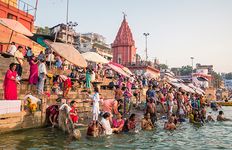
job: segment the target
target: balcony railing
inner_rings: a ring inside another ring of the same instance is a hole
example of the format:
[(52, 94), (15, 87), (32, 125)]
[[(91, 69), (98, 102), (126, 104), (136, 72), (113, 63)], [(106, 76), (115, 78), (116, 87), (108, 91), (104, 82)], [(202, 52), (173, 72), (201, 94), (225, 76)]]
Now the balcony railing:
[(2, 1), (7, 4), (9, 5), (7, 6), (12, 6), (20, 10), (25, 12), (26, 13), (31, 15), (34, 16), (36, 12), (36, 8), (29, 4), (21, 0), (16, 0), (18, 1), (14, 0), (0, 0), (1, 1)]
[(127, 63), (122, 65), (124, 65), (130, 67), (136, 66), (140, 66), (141, 68), (141, 66), (145, 67), (149, 66), (154, 68), (158, 70), (160, 70), (160, 69), (158, 65), (151, 62), (141, 61), (136, 61), (138, 62)]

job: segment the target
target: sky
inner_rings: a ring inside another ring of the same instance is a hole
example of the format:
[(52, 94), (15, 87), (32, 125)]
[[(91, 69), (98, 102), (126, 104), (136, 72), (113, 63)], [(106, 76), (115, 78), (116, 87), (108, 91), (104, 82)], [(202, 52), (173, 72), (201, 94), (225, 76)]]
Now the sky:
[[(145, 59), (145, 38), (143, 34), (145, 32), (151, 33), (148, 37), (148, 56), (150, 60), (159, 59), (160, 63), (166, 64), (170, 67), (179, 67), (185, 65), (192, 65), (190, 57), (194, 57), (194, 64), (198, 63), (205, 64), (212, 64), (217, 72), (232, 72), (232, 4), (232, 0), (69, 0), (69, 20), (77, 22), (79, 24), (76, 28), (77, 32), (83, 33), (90, 32), (98, 33), (104, 36), (108, 44), (111, 44), (114, 40), (123, 18), (122, 12), (127, 13), (127, 19), (133, 35), (137, 49), (137, 53)], [(45, 26), (51, 27), (61, 22), (66, 23), (66, 4), (67, 0), (39, 0), (36, 20), (35, 25), (44, 27)], [(32, 0), (24, 0), (28, 1)]]

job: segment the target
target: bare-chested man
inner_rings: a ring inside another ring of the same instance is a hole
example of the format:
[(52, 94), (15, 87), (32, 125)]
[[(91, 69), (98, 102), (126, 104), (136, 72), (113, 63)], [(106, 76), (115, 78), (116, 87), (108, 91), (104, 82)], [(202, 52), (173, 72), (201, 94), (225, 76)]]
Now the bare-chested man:
[(153, 98), (149, 98), (147, 104), (146, 113), (149, 113), (150, 115), (151, 120), (153, 125), (155, 125), (155, 123), (157, 120), (157, 111), (156, 106), (154, 102), (154, 99)]
[(230, 121), (232, 120), (224, 117), (224, 112), (223, 111), (219, 111), (219, 115), (217, 117), (217, 121)]
[(168, 121), (168, 123), (167, 121), (164, 125), (164, 129), (167, 130), (176, 130), (176, 124), (175, 126), (174, 121), (172, 117), (170, 117)]
[(154, 124), (153, 126), (152, 122), (150, 118), (150, 114), (148, 113), (146, 113), (145, 115), (144, 113), (144, 117), (141, 122), (141, 126), (142, 130), (144, 130), (149, 131), (154, 129)]

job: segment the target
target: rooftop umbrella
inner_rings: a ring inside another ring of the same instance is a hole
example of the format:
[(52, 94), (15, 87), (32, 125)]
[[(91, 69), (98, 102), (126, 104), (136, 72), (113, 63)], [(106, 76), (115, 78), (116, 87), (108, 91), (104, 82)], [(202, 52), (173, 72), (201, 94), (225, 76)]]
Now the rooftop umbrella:
[(133, 73), (126, 67), (120, 64), (112, 62), (109, 63), (112, 64), (118, 67), (119, 67), (125, 72), (130, 75), (133, 75)]
[(85, 67), (83, 68), (87, 67), (87, 63), (85, 59), (83, 57), (78, 51), (79, 50), (75, 49), (72, 45), (62, 43), (54, 42), (45, 41), (47, 44), (49, 46), (59, 55), (64, 58), (68, 61), (75, 65), (76, 65), (80, 67)]
[(80, 54), (88, 61), (99, 63), (100, 63), (104, 64), (110, 62), (103, 57), (97, 53), (95, 52), (87, 52), (85, 53)]
[(106, 64), (112, 69), (118, 73), (126, 77), (128, 77), (130, 76), (119, 67), (111, 63)]
[(21, 34), (28, 36), (33, 36), (33, 34), (23, 25), (19, 22), (15, 20), (12, 19), (0, 18), (0, 24), (2, 24), (2, 25), (7, 27), (12, 30), (13, 33), (14, 31)]
[(205, 94), (205, 91), (200, 88), (193, 85), (194, 84), (189, 84), (188, 86), (195, 90), (197, 93), (202, 95)]
[(19, 22), (17, 21), (12, 19), (0, 18), (0, 24), (1, 24), (6, 27), (12, 30), (8, 44), (9, 43), (11, 43), (11, 40), (14, 32), (15, 32), (28, 36), (33, 36), (33, 34), (24, 26)]

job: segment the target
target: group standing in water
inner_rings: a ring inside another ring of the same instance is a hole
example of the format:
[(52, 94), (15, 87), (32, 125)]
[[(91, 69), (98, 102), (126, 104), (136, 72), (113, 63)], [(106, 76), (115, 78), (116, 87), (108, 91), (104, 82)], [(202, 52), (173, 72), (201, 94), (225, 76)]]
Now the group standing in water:
[[(102, 108), (103, 112), (102, 121), (97, 123), (101, 125), (102, 129), (106, 135), (110, 135), (113, 133), (127, 132), (131, 131), (135, 131), (136, 127), (140, 125), (142, 130), (150, 131), (155, 129), (157, 125), (158, 118), (163, 118), (167, 120), (164, 124), (164, 130), (173, 130), (177, 129), (177, 124), (188, 121), (191, 123), (197, 125), (202, 125), (206, 122), (210, 122), (215, 121), (211, 114), (207, 115), (206, 110), (207, 104), (204, 100), (202, 95), (195, 94), (186, 92), (181, 88), (176, 89), (169, 85), (165, 84), (160, 85), (154, 80), (148, 85), (148, 89), (146, 93), (146, 100), (143, 118), (138, 118), (139, 115), (133, 114), (132, 113), (128, 119), (123, 119), (131, 113), (132, 103), (133, 103), (131, 99), (132, 95), (137, 96), (137, 94), (132, 93), (131, 87), (136, 86), (132, 84), (140, 83), (138, 82), (130, 82), (134, 80), (129, 79), (125, 80), (127, 82), (123, 83), (120, 78), (120, 84), (116, 85), (115, 96), (115, 100), (111, 100), (110, 106), (108, 100), (103, 101), (99, 98), (98, 102), (102, 101)], [(217, 117), (216, 121), (226, 121), (231, 120), (224, 117), (223, 111), (219, 111), (219, 115)], [(136, 107), (139, 100), (136, 98)], [(90, 128), (95, 123), (91, 123), (89, 127)], [(158, 105), (161, 109), (161, 111), (158, 111)], [(174, 106), (176, 106), (176, 111), (174, 111)], [(125, 86), (130, 84), (128, 82), (133, 86)], [(115, 115), (115, 118), (112, 116)]]
[[(103, 99), (98, 88), (93, 86), (94, 92), (92, 95), (86, 94), (91, 100), (93, 104), (92, 109), (92, 121), (88, 124), (87, 135), (95, 137), (102, 135), (107, 135), (131, 132), (136, 132), (141, 126), (141, 130), (150, 131), (156, 129), (158, 120), (166, 120), (163, 125), (163, 129), (172, 131), (177, 129), (179, 124), (187, 121), (195, 125), (202, 125), (206, 122), (219, 121), (228, 121), (229, 119), (225, 118), (222, 111), (219, 111), (218, 119), (214, 119), (211, 114), (206, 114), (206, 108), (208, 105), (204, 100), (203, 96), (198, 94), (185, 92), (182, 88), (175, 88), (169, 84), (157, 81), (153, 79), (149, 80), (145, 78), (140, 78), (133, 76), (129, 78), (125, 79), (119, 75), (118, 81), (114, 83), (110, 83), (116, 87), (111, 89), (114, 90), (114, 99)], [(75, 100), (70, 103), (71, 107), (70, 112), (70, 117), (74, 124), (78, 124), (79, 120), (77, 106)], [(141, 103), (140, 96), (140, 92), (143, 87), (148, 87), (146, 94), (146, 99), (144, 104)], [(51, 118), (52, 125), (57, 120), (56, 116)], [(133, 106), (138, 113), (132, 113)], [(140, 118), (141, 111), (145, 115)], [(136, 102), (132, 100), (134, 95)]]

